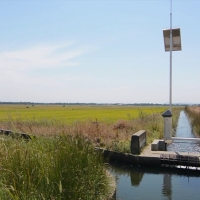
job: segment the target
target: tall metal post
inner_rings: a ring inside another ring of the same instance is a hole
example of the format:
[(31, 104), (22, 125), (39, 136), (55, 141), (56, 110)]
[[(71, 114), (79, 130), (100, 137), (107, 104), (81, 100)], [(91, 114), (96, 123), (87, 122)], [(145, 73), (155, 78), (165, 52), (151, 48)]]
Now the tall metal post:
[(170, 96), (169, 94), (170, 98), (169, 96), (170, 100), (169, 98), (170, 106), (170, 110), (172, 113), (172, 0), (170, 0)]

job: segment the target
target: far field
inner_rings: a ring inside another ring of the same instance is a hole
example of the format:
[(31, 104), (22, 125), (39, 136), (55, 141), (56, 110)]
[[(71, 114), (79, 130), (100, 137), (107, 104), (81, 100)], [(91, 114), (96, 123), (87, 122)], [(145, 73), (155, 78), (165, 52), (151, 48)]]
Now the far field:
[[(164, 120), (161, 114), (168, 108), (164, 106), (83, 106), (43, 105), (0, 105), (0, 129), (11, 130), (15, 132), (21, 132), (37, 136), (54, 136), (62, 134), (67, 135), (80, 135), (90, 141), (95, 145), (119, 151), (128, 152), (130, 151), (130, 141), (132, 134), (133, 134), (140, 130), (147, 130), (147, 143), (152, 142), (155, 138), (159, 139), (163, 139), (163, 130)], [(184, 107), (173, 107), (173, 128), (177, 127), (176, 126), (180, 111)]]
[(134, 106), (68, 106), (62, 107), (64, 106), (40, 105), (0, 105), (0, 121), (27, 121), (32, 120), (36, 121), (51, 120), (59, 121), (64, 123), (71, 124), (78, 121), (87, 121), (87, 120), (103, 122), (108, 124), (116, 122), (118, 120), (132, 120), (136, 118), (140, 118), (142, 114), (148, 114), (162, 113), (168, 108), (163, 106), (156, 107), (158, 106), (140, 106), (142, 107)]

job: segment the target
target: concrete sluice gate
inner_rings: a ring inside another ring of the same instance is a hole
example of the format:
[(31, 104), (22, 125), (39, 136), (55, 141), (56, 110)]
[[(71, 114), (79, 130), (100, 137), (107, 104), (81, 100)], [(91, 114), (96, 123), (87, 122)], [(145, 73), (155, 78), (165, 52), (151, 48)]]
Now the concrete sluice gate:
[[(165, 167), (181, 167), (179, 166), (188, 167), (195, 167), (200, 169), (200, 152), (194, 151), (189, 151), (189, 147), (194, 145), (199, 146), (199, 138), (197, 139), (194, 138), (194, 134), (190, 131), (192, 130), (187, 117), (183, 110), (181, 111), (179, 119), (176, 133), (176, 137), (171, 137), (171, 121), (172, 115), (168, 109), (163, 115), (164, 119), (164, 140), (159, 140), (155, 139), (151, 145), (151, 149), (147, 148), (147, 152), (143, 152), (143, 147), (146, 143), (146, 130), (141, 130), (136, 133), (132, 135), (131, 142), (131, 154), (126, 154), (115, 152), (110, 152), (106, 150), (104, 151), (104, 155), (109, 156), (110, 159), (115, 160), (121, 162), (125, 162), (141, 166), (143, 165)], [(196, 144), (192, 143), (195, 142)], [(175, 141), (178, 140), (178, 142)]]

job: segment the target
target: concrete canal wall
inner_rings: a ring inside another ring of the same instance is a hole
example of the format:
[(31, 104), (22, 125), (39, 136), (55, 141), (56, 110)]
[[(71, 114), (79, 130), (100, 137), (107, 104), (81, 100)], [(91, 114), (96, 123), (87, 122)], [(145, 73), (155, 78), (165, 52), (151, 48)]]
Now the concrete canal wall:
[(161, 165), (160, 159), (159, 157), (147, 156), (135, 155), (126, 153), (122, 153), (114, 151), (104, 149), (100, 148), (96, 148), (97, 150), (102, 152), (105, 158), (109, 159), (109, 161), (113, 161), (126, 163), (135, 165), (140, 166), (155, 166), (160, 167)]
[(24, 133), (19, 133), (9, 130), (0, 129), (0, 135), (4, 135), (13, 137), (14, 138), (22, 138), (26, 140), (29, 140), (33, 138), (28, 134)]
[(131, 153), (123, 153), (105, 149), (101, 148), (95, 148), (98, 150), (102, 152), (105, 158), (106, 158), (110, 161), (125, 163), (138, 166), (145, 166), (160, 167), (165, 166), (169, 167), (176, 166), (183, 166), (200, 167), (200, 154), (196, 154), (192, 153), (190, 156), (188, 152), (167, 152), (166, 149), (166, 143), (162, 140), (154, 140), (153, 143), (145, 147), (141, 153), (142, 146), (146, 145), (146, 132), (145, 130), (141, 130), (136, 133), (132, 135), (131, 140), (131, 146), (130, 144)]
[(159, 167), (176, 167), (174, 166), (200, 167), (200, 155), (198, 154), (192, 154), (188, 155), (188, 153), (169, 152), (159, 151), (155, 153), (155, 152), (151, 151), (147, 154), (139, 155), (134, 155), (126, 153), (122, 153), (114, 151), (104, 149), (100, 148), (95, 149), (103, 153), (104, 157), (110, 161), (118, 163), (125, 164), (140, 166)]

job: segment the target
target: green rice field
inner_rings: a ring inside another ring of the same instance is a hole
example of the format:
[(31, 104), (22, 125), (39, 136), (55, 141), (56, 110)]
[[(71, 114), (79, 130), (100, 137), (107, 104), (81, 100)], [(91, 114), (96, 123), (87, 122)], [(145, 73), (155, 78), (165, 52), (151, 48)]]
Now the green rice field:
[(121, 119), (126, 120), (130, 120), (140, 118), (141, 114), (150, 115), (148, 114), (160, 113), (164, 112), (168, 107), (160, 106), (119, 106), (75, 106), (69, 105), (71, 106), (53, 105), (5, 105), (1, 104), (0, 107), (0, 122), (7, 121), (26, 121), (33, 120), (37, 121), (46, 120), (52, 120), (59, 121), (64, 123), (71, 124), (78, 121), (84, 121), (89, 120), (94, 121), (98, 121), (109, 124)]

